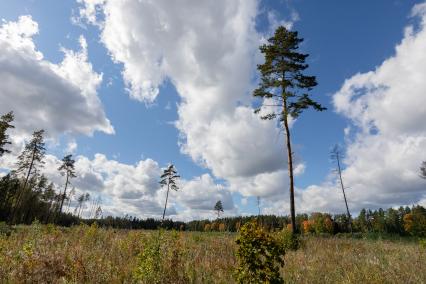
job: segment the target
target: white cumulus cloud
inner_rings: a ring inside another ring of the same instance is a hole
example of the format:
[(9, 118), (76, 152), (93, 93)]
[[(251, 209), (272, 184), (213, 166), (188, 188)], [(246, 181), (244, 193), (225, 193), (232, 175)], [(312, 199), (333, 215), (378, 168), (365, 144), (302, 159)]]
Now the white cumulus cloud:
[(102, 81), (102, 75), (95, 72), (88, 60), (86, 40), (80, 36), (81, 51), (64, 50), (64, 60), (58, 64), (51, 63), (43, 58), (43, 54), (35, 46), (33, 38), (39, 31), (38, 24), (29, 16), (22, 16), (15, 22), (4, 22), (0, 27), (0, 77), (2, 81), (0, 88), (0, 113), (15, 111), (15, 138), (42, 128), (46, 130), (49, 136), (54, 138), (61, 134), (79, 134), (92, 135), (94, 131), (100, 131), (110, 134), (115, 132), (106, 116), (97, 94), (97, 89)]
[[(180, 144), (181, 150), (195, 161), (211, 170), (215, 177), (223, 179), (229, 184), (229, 188), (245, 195), (271, 195), (272, 191), (268, 186), (272, 182), (262, 177), (267, 175), (272, 178), (276, 178), (275, 183), (285, 184), (286, 157), (284, 150), (283, 136), (273, 121), (261, 121), (258, 116), (254, 115), (251, 106), (251, 93), (257, 62), (260, 58), (258, 47), (264, 37), (256, 31), (255, 22), (259, 12), (258, 1), (253, 0), (227, 1), (148, 1), (144, 0), (104, 1), (81, 0), (80, 16), (86, 17), (87, 22), (96, 24), (101, 29), (101, 40), (108, 50), (114, 61), (123, 64), (122, 73), (132, 99), (150, 103), (159, 95), (159, 88), (167, 79), (174, 85), (181, 98), (176, 125), (181, 135)], [(275, 22), (279, 20), (275, 17), (270, 17)], [(282, 187), (273, 187), (282, 192)]]
[[(333, 97), (333, 102), (337, 112), (350, 119), (354, 127), (345, 129), (347, 150), (344, 162), (346, 167), (343, 173), (350, 207), (357, 211), (363, 207), (372, 208), (414, 204), (425, 200), (426, 182), (419, 178), (420, 163), (426, 159), (426, 96), (426, 4), (418, 4), (413, 9), (413, 14), (419, 22), (419, 26), (416, 30), (413, 26), (406, 27), (402, 41), (396, 46), (394, 55), (387, 59), (374, 70), (366, 73), (357, 74), (346, 80), (341, 88)], [(311, 186), (304, 190), (298, 197), (303, 209), (307, 211), (318, 210), (344, 211), (344, 206), (342, 194), (337, 184), (331, 182), (318, 186)]]

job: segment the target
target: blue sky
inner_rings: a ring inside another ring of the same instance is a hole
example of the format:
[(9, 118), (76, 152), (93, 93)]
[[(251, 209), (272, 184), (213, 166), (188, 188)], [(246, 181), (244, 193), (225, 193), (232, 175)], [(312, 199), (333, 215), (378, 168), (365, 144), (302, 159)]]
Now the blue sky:
[[(36, 105), (29, 112), (46, 111), (47, 121), (38, 121), (34, 113), (34, 128), (44, 124), (50, 136), (49, 161), (46, 172), (55, 181), (62, 182), (52, 169), (71, 144), (76, 144), (71, 151), (80, 158), (81, 174), (76, 183), (78, 190), (91, 192), (106, 199), (105, 212), (120, 215), (126, 213), (142, 216), (156, 216), (162, 201), (163, 190), (154, 185), (161, 167), (173, 161), (182, 176), (182, 194), (177, 193), (170, 209), (171, 217), (185, 219), (210, 217), (216, 199), (225, 199), (227, 214), (256, 214), (255, 196), (262, 196), (264, 213), (286, 214), (287, 196), (285, 154), (282, 133), (272, 125), (257, 124), (248, 111), (252, 102), (250, 92), (256, 84), (256, 64), (262, 62), (257, 48), (278, 24), (285, 24), (305, 39), (300, 51), (310, 54), (308, 73), (316, 76), (319, 84), (311, 94), (329, 110), (322, 113), (307, 111), (292, 126), (292, 136), (299, 168), (296, 183), (299, 193), (296, 206), (301, 211), (317, 211), (343, 212), (340, 193), (335, 185), (328, 151), (337, 142), (347, 150), (345, 163), (347, 179), (352, 190), (348, 192), (352, 208), (406, 205), (425, 201), (422, 180), (413, 177), (420, 161), (412, 161), (402, 154), (395, 154), (395, 148), (403, 153), (416, 147), (421, 154), (425, 130), (415, 124), (387, 129), (392, 120), (386, 116), (388, 103), (381, 109), (378, 103), (398, 100), (389, 83), (389, 93), (377, 94), (371, 84), (385, 85), (393, 80), (379, 75), (390, 73), (383, 64), (390, 59), (403, 62), (422, 45), (424, 12), (424, 1), (248, 1), (198, 2), (184, 1), (174, 9), (161, 1), (155, 4), (129, 0), (124, 2), (83, 0), (79, 1), (5, 1), (0, 2), (0, 16), (5, 24), (18, 21), (20, 16), (28, 15), (38, 26), (38, 32), (26, 38), (34, 43), (34, 50), (43, 53), (43, 60), (34, 60), (35, 64), (53, 64), (61, 67), (64, 57), (64, 50), (87, 53), (82, 66), (92, 66), (88, 74), (102, 74), (102, 81), (96, 84), (96, 123), (86, 118), (87, 131), (76, 129), (64, 122), (64, 126), (49, 132), (52, 122), (44, 105)], [(1, 100), (9, 100), (0, 110), (6, 112), (7, 108), (24, 108), (16, 95), (0, 88)], [(403, 31), (410, 26), (414, 26), (412, 37), (420, 40), (407, 45), (406, 52), (396, 53), (395, 49), (404, 39), (411, 38)], [(405, 165), (409, 178), (383, 182), (383, 177), (397, 172), (395, 165)], [(369, 149), (382, 154), (372, 169), (362, 166), (371, 156)], [(424, 104), (409, 108), (414, 120), (424, 114)], [(27, 121), (25, 131), (16, 133), (16, 144), (22, 143), (31, 131)], [(124, 181), (131, 170), (135, 170), (135, 183), (142, 181), (142, 186), (127, 185)], [(225, 25), (239, 18), (236, 30), (241, 31), (239, 40)], [(424, 100), (423, 86), (420, 82), (413, 94), (414, 100)], [(234, 90), (231, 82), (216, 82), (228, 73), (234, 79), (239, 79)], [(57, 73), (78, 89), (82, 81)], [(62, 105), (49, 110), (60, 121)], [(229, 125), (234, 117), (247, 121), (247, 125)], [(265, 142), (252, 142), (257, 133), (266, 136)], [(12, 156), (3, 162), (3, 168), (10, 168), (14, 161)], [(402, 138), (393, 145), (385, 145), (393, 135)], [(144, 162), (144, 169), (153, 175), (138, 172), (137, 164)], [(238, 46), (227, 60), (226, 47), (233, 46)], [(0, 74), (8, 74), (7, 64), (2, 61)], [(213, 107), (201, 106), (198, 97), (202, 97)], [(362, 78), (359, 84), (354, 75), (376, 73)], [(252, 125), (260, 130), (236, 132)], [(402, 160), (389, 161), (381, 158), (394, 155)], [(421, 75), (424, 68), (406, 71)], [(378, 129), (378, 135), (371, 135), (371, 125)], [(115, 131), (106, 131), (107, 119)], [(401, 76), (400, 84), (413, 84)], [(383, 169), (377, 176), (370, 174), (378, 168)], [(64, 73), (80, 71), (65, 67)], [(94, 108), (88, 108), (83, 117), (93, 112)], [(85, 39), (87, 50), (81, 43), (81, 35)], [(76, 95), (85, 97), (82, 87)], [(164, 27), (157, 35), (152, 29)], [(32, 84), (43, 87), (43, 80)], [(345, 79), (348, 84), (350, 92), (344, 89)], [(157, 89), (159, 94), (152, 96), (152, 89)], [(408, 128), (417, 128), (415, 132), (406, 132)], [(200, 31), (205, 24), (210, 30)], [(151, 90), (144, 89), (148, 81)], [(358, 110), (357, 102), (365, 107)], [(418, 64), (425, 58), (419, 55)], [(54, 97), (60, 101), (59, 91)], [(97, 7), (94, 15), (91, 7)], [(399, 187), (394, 189), (389, 184)]]

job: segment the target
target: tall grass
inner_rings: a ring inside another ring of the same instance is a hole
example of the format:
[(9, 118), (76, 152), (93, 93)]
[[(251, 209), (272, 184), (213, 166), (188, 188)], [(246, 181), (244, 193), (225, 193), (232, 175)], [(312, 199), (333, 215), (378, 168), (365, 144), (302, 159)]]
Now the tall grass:
[[(22, 226), (6, 234), (0, 233), (0, 283), (153, 283), (152, 279), (160, 283), (234, 283), (235, 254), (236, 248), (235, 241), (236, 235), (227, 233), (173, 232), (165, 231), (158, 240), (158, 231), (136, 231), (101, 229), (95, 226), (78, 226), (70, 228), (61, 228), (36, 224), (30, 226)], [(281, 272), (286, 282), (293, 283), (426, 283), (426, 249), (417, 242), (408, 242), (377, 240), (360, 240), (337, 238), (321, 238), (309, 237), (304, 242), (304, 246), (296, 251), (288, 251), (285, 258), (285, 265)], [(158, 261), (153, 267), (159, 271), (158, 275), (150, 275), (149, 270), (145, 270), (150, 249), (155, 248), (157, 241), (160, 241)]]

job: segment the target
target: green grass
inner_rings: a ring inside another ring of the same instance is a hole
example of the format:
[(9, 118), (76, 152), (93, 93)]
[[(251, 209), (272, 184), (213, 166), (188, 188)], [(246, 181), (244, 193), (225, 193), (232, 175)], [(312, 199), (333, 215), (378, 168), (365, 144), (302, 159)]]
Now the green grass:
[[(20, 283), (24, 282), (53, 283), (128, 283), (142, 282), (152, 283), (146, 275), (138, 276), (137, 272), (142, 266), (157, 270), (158, 282), (163, 283), (233, 283), (233, 273), (236, 262), (234, 254), (236, 249), (235, 240), (236, 235), (227, 233), (164, 232), (161, 237), (159, 257), (153, 265), (147, 259), (147, 250), (154, 242), (158, 242), (159, 231), (133, 231), (106, 229), (84, 226), (69, 228), (59, 228), (51, 226), (34, 225), (19, 227), (9, 235), (0, 234), (0, 283)], [(417, 242), (336, 238), (308, 237), (302, 249), (287, 252), (285, 265), (282, 272), (287, 283), (426, 283), (426, 248)]]

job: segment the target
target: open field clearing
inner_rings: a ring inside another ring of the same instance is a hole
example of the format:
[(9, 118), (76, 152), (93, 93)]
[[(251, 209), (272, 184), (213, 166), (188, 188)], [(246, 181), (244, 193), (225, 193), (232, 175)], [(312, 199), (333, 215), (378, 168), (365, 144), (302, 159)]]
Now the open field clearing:
[[(235, 252), (237, 247), (235, 243), (236, 234), (226, 233), (175, 232), (167, 231), (159, 238), (159, 231), (133, 231), (106, 229), (100, 229), (95, 226), (78, 226), (70, 228), (36, 225), (20, 227), (8, 236), (4, 234), (0, 236), (0, 282), (5, 283), (37, 282), (42, 283), (211, 283), (234, 283), (233, 273), (236, 263)], [(328, 238), (310, 237), (306, 239), (302, 249), (287, 252), (282, 273), (287, 283), (426, 283), (426, 248), (417, 242)], [(160, 243), (160, 254), (156, 256), (154, 248)]]

